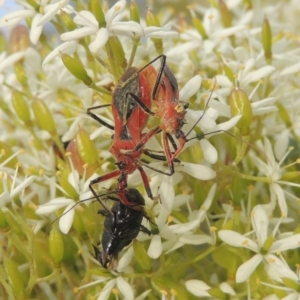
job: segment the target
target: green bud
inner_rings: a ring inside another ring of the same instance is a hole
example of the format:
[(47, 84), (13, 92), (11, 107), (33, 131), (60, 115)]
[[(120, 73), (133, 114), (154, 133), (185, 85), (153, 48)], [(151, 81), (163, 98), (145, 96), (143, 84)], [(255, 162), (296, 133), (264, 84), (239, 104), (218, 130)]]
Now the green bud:
[(263, 22), (262, 29), (262, 41), (265, 57), (266, 61), (270, 64), (272, 61), (272, 33), (270, 25), (268, 20), (267, 17), (265, 17)]
[(243, 1), (245, 6), (248, 10), (252, 9), (252, 0), (245, 0)]
[(4, 53), (2, 52), (7, 51), (7, 44), (5, 36), (1, 30), (0, 32), (0, 53)]
[[(160, 23), (158, 19), (155, 14), (151, 10), (147, 9), (146, 13), (146, 17), (145, 18), (147, 26), (152, 26), (161, 27)], [(151, 39), (153, 42), (157, 52), (160, 54), (163, 52), (163, 46), (162, 39), (154, 38)]]
[(226, 300), (226, 294), (223, 292), (218, 288), (212, 288), (208, 290), (207, 289), (207, 293), (211, 294), (209, 295), (211, 296), (215, 299), (219, 299)]
[(10, 36), (9, 43), (9, 51), (10, 53), (14, 53), (26, 50), (30, 45), (29, 32), (28, 28), (26, 26), (22, 25), (17, 25), (12, 31)]
[(279, 110), (279, 115), (281, 118), (285, 123), (288, 127), (292, 127), (294, 125), (291, 122), (291, 120), (288, 112), (285, 106), (280, 103), (278, 103), (277, 106)]
[(225, 28), (231, 27), (232, 22), (232, 18), (229, 10), (226, 4), (223, 0), (219, 0), (219, 8), (221, 16), (222, 23)]
[[(14, 153), (9, 145), (1, 141), (0, 142), (0, 164), (1, 164), (14, 154)], [(15, 155), (15, 157), (8, 161), (5, 165), (7, 167), (11, 168), (15, 168), (15, 166), (18, 162), (18, 159)]]
[(27, 75), (22, 61), (20, 61), (16, 63), (15, 62), (14, 67), (15, 73), (18, 80), (22, 85), (27, 85)]
[(296, 291), (299, 291), (300, 290), (299, 283), (294, 281), (294, 280), (291, 279), (286, 277), (285, 277), (281, 278), (281, 279), (286, 287), (288, 287)]
[(42, 129), (47, 131), (52, 134), (56, 134), (56, 128), (54, 120), (52, 115), (49, 109), (45, 103), (43, 101), (36, 98), (32, 102), (32, 107), (38, 126)]
[(294, 179), (299, 178), (300, 174), (300, 171), (289, 171), (291, 172), (286, 172), (282, 174), (281, 180), (286, 181), (292, 181)]
[(96, 148), (94, 144), (90, 139), (88, 133), (81, 128), (79, 127), (78, 131), (75, 138), (76, 142), (77, 150), (79, 154), (79, 155), (84, 162), (85, 163), (89, 165), (92, 165), (98, 162), (98, 153)]
[(241, 115), (242, 115), (241, 119), (240, 119), (236, 125), (236, 126), (240, 131), (242, 136), (250, 135), (249, 134), (250, 130), (250, 126), (253, 120), (253, 116), (251, 104), (249, 99), (245, 92), (243, 90), (236, 87), (237, 88), (234, 88), (229, 96), (229, 103), (231, 110), (231, 112), (232, 116)]
[(120, 78), (127, 66), (127, 64), (124, 51), (121, 43), (120, 42), (119, 38), (115, 36), (113, 36), (108, 39), (106, 46), (106, 49), (109, 61), (110, 67), (112, 71), (112, 72), (116, 78)]
[(65, 25), (68, 30), (71, 31), (75, 30), (77, 27), (76, 23), (73, 20), (68, 13), (66, 13), (62, 8), (60, 11), (60, 16), (62, 20), (62, 21)]
[(3, 262), (5, 271), (10, 285), (13, 292), (16, 297), (16, 299), (25, 299), (24, 290), (25, 288), (20, 271), (19, 270), (16, 263), (12, 260), (8, 259), (4, 256)]
[(31, 5), (38, 13), (40, 9), (40, 5), (38, 3), (40, 2), (33, 0), (26, 0), (26, 2), (30, 5)]
[(22, 94), (16, 91), (15, 90), (12, 95), (12, 104), (17, 115), (24, 123), (26, 123), (30, 122), (31, 119), (30, 112), (28, 105)]
[(93, 14), (98, 22), (99, 28), (104, 27), (106, 27), (105, 15), (104, 14), (101, 4), (100, 0), (91, 0), (91, 9)]
[(223, 67), (223, 71), (224, 69), (225, 74), (229, 80), (233, 83), (235, 82), (235, 78), (234, 74), (230, 68), (224, 63), (222, 65)]
[(64, 169), (58, 174), (58, 180), (61, 187), (62, 187), (69, 197), (73, 199), (77, 199), (78, 197), (77, 191), (75, 189), (69, 182), (69, 176), (71, 173), (72, 172), (70, 166), (66, 165)]
[(147, 271), (151, 269), (151, 260), (147, 254), (147, 253), (142, 242), (134, 241), (133, 246), (135, 257), (139, 264), (143, 269)]
[(194, 27), (200, 34), (204, 40), (208, 38), (206, 31), (204, 27), (200, 18), (198, 18), (194, 12), (194, 11), (191, 10), (192, 20)]
[(7, 232), (10, 228), (8, 223), (6, 219), (6, 217), (3, 211), (2, 210), (1, 208), (0, 210), (0, 229), (1, 229), (5, 232)]
[(22, 228), (15, 219), (10, 212), (4, 212), (6, 220), (9, 225), (11, 229), (21, 240), (25, 240), (26, 238), (26, 236), (22, 229)]
[(133, 0), (131, 0), (130, 9), (130, 19), (135, 22), (140, 23), (140, 14), (139, 9), (135, 1)]
[(90, 86), (93, 82), (91, 78), (88, 75), (83, 65), (79, 59), (77, 57), (76, 59), (64, 53), (61, 54), (62, 60), (66, 68), (78, 79), (83, 81), (85, 85)]
[(273, 244), (274, 240), (274, 239), (273, 235), (270, 235), (265, 241), (260, 251), (263, 255), (268, 253), (269, 250)]
[(62, 235), (57, 229), (53, 229), (50, 233), (49, 238), (49, 252), (52, 259), (55, 265), (59, 265), (61, 262), (63, 258), (64, 254), (64, 245)]

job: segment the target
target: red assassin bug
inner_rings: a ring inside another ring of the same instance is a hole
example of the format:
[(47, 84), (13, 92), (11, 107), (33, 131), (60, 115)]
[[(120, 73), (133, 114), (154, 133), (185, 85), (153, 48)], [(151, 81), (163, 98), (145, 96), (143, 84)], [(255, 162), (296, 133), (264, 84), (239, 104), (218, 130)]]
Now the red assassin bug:
[[(92, 107), (87, 110), (87, 114), (100, 123), (115, 131), (113, 143), (110, 152), (117, 158), (117, 165), (119, 169), (90, 181), (89, 187), (95, 197), (96, 193), (92, 186), (97, 183), (119, 176), (117, 187), (121, 201), (127, 205), (133, 205), (126, 199), (125, 190), (127, 186), (127, 177), (137, 169), (139, 170), (148, 196), (153, 199), (147, 176), (141, 165), (145, 165), (139, 159), (143, 152), (143, 145), (137, 148), (143, 136), (142, 131), (145, 127), (148, 121), (151, 104), (151, 87), (149, 83), (151, 75), (156, 72), (151, 65), (153, 61), (139, 70), (133, 67), (129, 68), (122, 76), (118, 82), (112, 97), (112, 110), (115, 123), (115, 127), (108, 124), (92, 112), (92, 110), (103, 106)], [(147, 154), (152, 157), (165, 160), (165, 158), (148, 152)], [(162, 69), (161, 67), (155, 85), (156, 86), (162, 75)], [(139, 98), (139, 104), (132, 96)], [(163, 55), (156, 58), (155, 60), (165, 56)]]
[[(160, 71), (163, 74), (159, 74), (153, 88), (152, 96), (155, 107), (154, 108), (154, 112), (150, 110), (148, 106), (145, 106), (137, 95), (130, 93), (130, 95), (142, 109), (150, 115), (157, 116), (160, 120), (160, 124), (143, 136), (139, 143), (135, 148), (136, 149), (130, 151), (122, 150), (123, 153), (132, 153), (142, 148), (148, 140), (156, 134), (162, 131), (163, 133), (163, 145), (165, 150), (165, 154), (170, 168), (170, 173), (164, 173), (171, 176), (174, 172), (174, 161), (182, 150), (187, 141), (187, 137), (203, 116), (201, 116), (186, 135), (182, 130), (182, 128), (185, 123), (185, 118), (186, 110), (190, 104), (181, 102), (179, 100), (178, 84), (173, 74), (166, 63), (166, 55), (161, 55), (162, 61)], [(179, 142), (179, 148), (175, 143), (171, 135), (175, 135)], [(169, 143), (170, 141), (175, 151), (174, 153), (171, 152)]]
[[(111, 196), (107, 196), (108, 199), (115, 201), (115, 202), (110, 211), (99, 199), (104, 209), (97, 212), (105, 217), (104, 224), (104, 230), (101, 239), (101, 243), (102, 251), (93, 245), (95, 257), (105, 269), (116, 270), (118, 258), (118, 253), (122, 251), (122, 249), (131, 243), (137, 236), (141, 232), (151, 235), (151, 231), (149, 230), (141, 224), (144, 217), (145, 218), (150, 221), (151, 221), (144, 210), (145, 201), (139, 191), (133, 188), (125, 190), (125, 195), (128, 202), (132, 204), (131, 207), (123, 204), (120, 199)], [(138, 206), (139, 210), (134, 209), (132, 208)], [(116, 192), (117, 196), (120, 193)]]

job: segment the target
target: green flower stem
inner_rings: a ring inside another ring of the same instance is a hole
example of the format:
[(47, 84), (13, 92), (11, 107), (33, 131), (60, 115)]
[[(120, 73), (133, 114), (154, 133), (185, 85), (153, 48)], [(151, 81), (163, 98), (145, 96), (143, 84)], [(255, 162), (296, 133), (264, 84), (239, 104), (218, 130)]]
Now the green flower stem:
[(99, 92), (104, 94), (109, 95), (111, 96), (112, 94), (111, 92), (107, 90), (97, 86), (93, 81), (89, 86), (91, 88)]

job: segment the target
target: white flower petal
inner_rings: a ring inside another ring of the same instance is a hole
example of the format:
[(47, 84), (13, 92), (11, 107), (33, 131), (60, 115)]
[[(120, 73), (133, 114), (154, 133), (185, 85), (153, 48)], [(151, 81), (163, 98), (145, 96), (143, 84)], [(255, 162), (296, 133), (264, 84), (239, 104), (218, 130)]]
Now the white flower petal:
[(117, 270), (119, 273), (123, 272), (124, 269), (129, 265), (132, 260), (134, 254), (133, 249), (133, 247), (132, 246), (127, 249), (127, 250), (122, 256), (120, 260), (118, 261), (118, 265)]
[(199, 221), (197, 220), (196, 220), (189, 222), (180, 224), (170, 225), (168, 228), (170, 231), (176, 234), (180, 234), (185, 233), (194, 229), (199, 225)]
[(222, 282), (220, 285), (220, 288), (224, 293), (232, 295), (236, 295), (236, 294), (232, 287), (226, 282)]
[(60, 217), (59, 222), (59, 227), (62, 232), (62, 233), (67, 234), (69, 231), (72, 225), (75, 213), (75, 209), (71, 209), (74, 207), (74, 203), (70, 203), (65, 209), (62, 216)]
[(116, 284), (121, 293), (124, 295), (125, 299), (132, 300), (134, 299), (134, 293), (132, 288), (131, 285), (120, 276), (118, 276), (116, 280)]
[(105, 16), (105, 21), (106, 19), (107, 24), (110, 24), (116, 16), (120, 14), (125, 7), (126, 5), (126, 1), (124, 0), (120, 0), (122, 1), (118, 1), (111, 9), (109, 9)]
[(283, 157), (287, 150), (289, 145), (289, 131), (291, 131), (287, 128), (288, 129), (283, 130), (275, 140), (275, 143), (274, 150), (276, 158), (279, 160)]
[(186, 101), (192, 96), (199, 91), (202, 82), (202, 78), (200, 75), (196, 75), (196, 76), (189, 80), (185, 85), (180, 91), (179, 96), (180, 101)]
[(213, 179), (216, 175), (215, 171), (210, 168), (203, 165), (196, 164), (184, 162), (182, 165), (177, 168), (177, 169), (190, 175), (195, 178), (202, 180), (208, 180)]
[(57, 2), (53, 4), (47, 5), (45, 9), (46, 13), (44, 15), (39, 21), (37, 24), (39, 26), (41, 26), (50, 21), (60, 9), (67, 5), (70, 1), (71, 0), (62, 0), (64, 1)]
[(43, 27), (39, 25), (38, 24), (42, 16), (42, 14), (36, 14), (33, 19), (30, 32), (30, 41), (35, 45), (36, 45), (39, 39), (42, 32)]
[(92, 53), (96, 53), (101, 47), (105, 45), (109, 37), (109, 33), (107, 29), (105, 28), (101, 28), (98, 32), (95, 39), (91, 44), (90, 42), (89, 48)]
[(146, 299), (146, 298), (148, 295), (152, 290), (148, 289), (150, 290), (147, 290), (141, 294), (137, 297), (136, 296), (135, 300), (142, 300)]
[(106, 300), (108, 299), (110, 295), (112, 290), (114, 287), (116, 283), (116, 279), (111, 279), (105, 286), (101, 291), (98, 297), (97, 296), (97, 300)]
[(143, 33), (143, 28), (139, 23), (133, 21), (129, 21), (125, 22), (113, 22), (107, 29), (115, 35), (121, 34), (123, 35), (124, 34), (127, 36), (134, 36), (134, 34), (137, 34), (139, 36), (143, 36), (144, 32)]
[(272, 183), (270, 186), (270, 189), (273, 189), (277, 197), (278, 203), (281, 210), (282, 215), (285, 217), (287, 217), (288, 211), (287, 204), (285, 198), (284, 192), (280, 185), (276, 183)]
[(12, 199), (14, 197), (27, 187), (34, 181), (35, 177), (36, 176), (31, 176), (27, 178), (12, 191), (10, 195)]
[(218, 124), (215, 129), (216, 131), (220, 130), (222, 131), (226, 131), (234, 127), (238, 122), (242, 116), (240, 115), (238, 115), (231, 118), (231, 119), (225, 122)]
[(189, 280), (185, 282), (185, 286), (188, 291), (194, 295), (200, 297), (210, 297), (210, 294), (209, 294), (205, 291), (208, 290), (212, 287), (208, 286), (205, 282), (199, 280), (193, 279), (194, 280)]
[(200, 139), (200, 144), (202, 149), (204, 158), (208, 163), (212, 164), (216, 163), (217, 159), (218, 159), (218, 155), (217, 151), (213, 145), (206, 139), (202, 139), (201, 141)]
[(267, 65), (255, 71), (250, 72), (244, 77), (242, 81), (244, 85), (246, 85), (252, 82), (258, 81), (259, 80), (271, 74), (275, 69), (275, 67), (268, 65)]
[(45, 204), (41, 205), (36, 209), (35, 213), (38, 214), (42, 215), (43, 214), (48, 214), (53, 212), (57, 210), (70, 204), (71, 203), (75, 204), (75, 201), (71, 199), (68, 199), (64, 197), (60, 197), (62, 198), (57, 198), (52, 200)]
[(285, 277), (297, 282), (299, 281), (299, 279), (295, 273), (290, 269), (286, 263), (280, 260), (277, 256), (270, 254), (269, 254), (264, 257), (268, 264), (267, 264), (265, 268), (271, 278), (279, 282), (283, 282), (282, 281), (281, 279)]
[(148, 256), (153, 259), (157, 259), (161, 255), (162, 251), (162, 246), (161, 239), (160, 235), (154, 235), (151, 240), (151, 242), (147, 252)]
[(293, 235), (288, 237), (274, 242), (270, 249), (269, 248), (269, 253), (275, 253), (284, 251), (297, 248), (300, 247), (300, 234), (295, 234)]
[(226, 87), (232, 89), (233, 87), (233, 83), (229, 80), (227, 76), (223, 75), (218, 75), (215, 77), (217, 85), (219, 86)]
[(164, 208), (166, 212), (171, 213), (173, 207), (175, 194), (174, 189), (173, 179), (172, 176), (170, 176), (164, 175), (159, 189), (159, 193), (161, 198), (162, 205)]
[(292, 64), (294, 65), (288, 67), (284, 69), (280, 72), (280, 76), (292, 74), (297, 73), (300, 71), (300, 62), (296, 63)]
[(4, 72), (2, 71), (5, 70), (16, 62), (25, 57), (26, 51), (21, 51), (23, 52), (18, 52), (8, 56), (7, 58), (1, 61), (0, 68), (0, 72)]
[(263, 258), (261, 254), (256, 254), (256, 255), (246, 262), (239, 267), (236, 274), (236, 282), (239, 283), (246, 281), (251, 275), (254, 271), (258, 265), (259, 265)]
[(203, 235), (185, 234), (181, 236), (180, 235), (179, 242), (180, 242), (184, 244), (199, 245), (208, 243), (207, 244), (213, 245), (213, 239), (211, 236)]
[(241, 234), (231, 230), (220, 230), (218, 234), (220, 239), (227, 244), (234, 247), (244, 247), (250, 249), (255, 252), (257, 252), (259, 251), (259, 247), (258, 246), (255, 242), (248, 238), (242, 235)]
[(21, 10), (17, 11), (4, 15), (5, 16), (0, 19), (0, 28), (7, 27), (12, 27), (17, 25), (20, 21), (30, 17), (33, 17), (36, 13), (34, 9), (30, 10), (28, 9), (24, 9), (26, 10)]
[(75, 41), (72, 41), (68, 42), (64, 42), (64, 43), (60, 45), (48, 54), (44, 60), (42, 65), (43, 67), (54, 58), (59, 55), (60, 55), (60, 52), (65, 53), (70, 55), (74, 53), (77, 47), (78, 43)]
[(259, 246), (262, 247), (264, 243), (267, 238), (268, 231), (269, 219), (264, 208), (260, 205), (256, 205), (253, 209), (251, 215), (251, 219), (252, 225), (257, 237)]
[(85, 27), (77, 29), (76, 29), (70, 32), (65, 33), (61, 34), (60, 38), (64, 41), (68, 41), (77, 40), (83, 37), (91, 35), (96, 33), (95, 29), (91, 27)]

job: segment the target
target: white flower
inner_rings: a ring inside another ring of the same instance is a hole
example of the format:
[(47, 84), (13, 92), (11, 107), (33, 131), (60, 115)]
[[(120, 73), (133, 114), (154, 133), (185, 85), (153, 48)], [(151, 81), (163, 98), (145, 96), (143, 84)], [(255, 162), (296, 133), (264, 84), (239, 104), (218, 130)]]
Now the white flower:
[(173, 37), (178, 34), (171, 31), (167, 28), (151, 27), (145, 27), (133, 21), (119, 21), (119, 17), (122, 16), (126, 4), (126, 0), (122, 0), (117, 2), (114, 6), (109, 9), (105, 15), (106, 27), (101, 27), (99, 30), (99, 24), (93, 14), (88, 11), (82, 11), (77, 14), (74, 19), (75, 23), (82, 27), (74, 30), (74, 31), (62, 34), (60, 38), (64, 41), (74, 41), (86, 36), (94, 35), (96, 36), (92, 43), (89, 46), (92, 53), (96, 53), (101, 47), (105, 45), (110, 35), (117, 35), (128, 37), (140, 37), (144, 36), (160, 38), (165, 37)]
[(260, 159), (255, 155), (251, 155), (252, 160), (261, 173), (262, 173), (268, 178), (269, 182), (269, 186), (271, 197), (271, 202), (269, 205), (271, 211), (275, 205), (275, 201), (277, 200), (282, 213), (286, 217), (288, 213), (287, 205), (283, 188), (282, 189), (281, 185), (288, 185), (298, 187), (300, 187), (300, 184), (296, 184), (285, 181), (280, 181), (281, 175), (281, 170), (280, 166), (288, 155), (290, 151), (289, 151), (282, 157), (281, 161), (277, 163), (275, 159), (271, 144), (269, 140), (265, 136), (264, 141), (264, 148), (263, 152), (266, 156), (267, 164)]
[(31, 24), (30, 36), (30, 40), (33, 44), (37, 44), (43, 29), (43, 25), (51, 20), (63, 7), (67, 6), (70, 0), (63, 0), (56, 2), (56, 1), (52, 4), (48, 4), (48, 1), (46, 0), (41, 1), (37, 8), (34, 7), (29, 4), (26, 1), (20, 0), (18, 4), (22, 5), (26, 8), (24, 10), (13, 12), (6, 15), (0, 20), (0, 27), (13, 27), (23, 20), (27, 18), (33, 18)]
[[(200, 280), (193, 279), (185, 282), (185, 285), (188, 291), (194, 295), (198, 297), (207, 297), (214, 298), (207, 291), (211, 289), (211, 287), (204, 282)], [(235, 292), (232, 288), (228, 283), (224, 282), (220, 284), (220, 290), (225, 293), (233, 296), (237, 294)]]
[[(271, 246), (267, 249), (265, 244), (268, 238), (268, 231), (269, 221), (265, 209), (260, 205), (258, 205), (253, 208), (252, 213), (251, 220), (255, 235), (253, 240), (244, 236), (237, 232), (229, 230), (220, 230), (219, 235), (220, 239), (227, 244), (234, 247), (243, 247), (251, 250), (256, 253), (251, 259), (241, 265), (238, 269), (236, 275), (236, 282), (238, 283), (246, 281), (251, 275), (260, 263), (263, 262), (279, 270), (281, 274), (289, 274), (293, 273), (288, 267), (283, 258), (280, 259), (274, 255), (283, 251), (298, 248), (300, 241), (300, 234), (296, 234), (273, 242)], [(273, 238), (275, 233), (272, 233)]]

